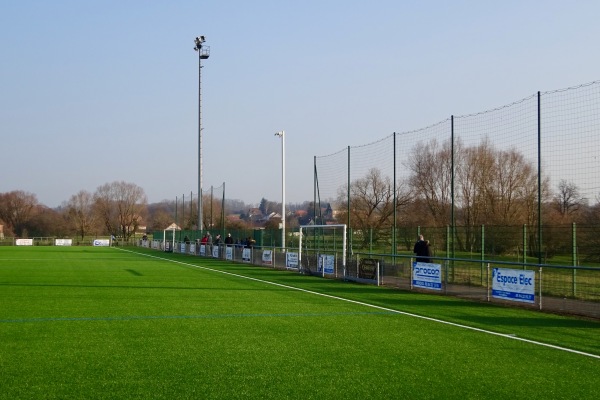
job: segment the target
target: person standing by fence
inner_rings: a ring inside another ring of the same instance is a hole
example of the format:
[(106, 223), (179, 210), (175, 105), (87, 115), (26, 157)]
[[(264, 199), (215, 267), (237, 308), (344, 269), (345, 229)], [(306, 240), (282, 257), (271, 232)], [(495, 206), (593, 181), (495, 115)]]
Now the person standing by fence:
[(430, 249), (429, 242), (424, 240), (424, 236), (420, 234), (418, 240), (415, 244), (413, 250), (416, 256), (416, 262), (420, 262), (427, 263), (431, 262), (431, 253)]

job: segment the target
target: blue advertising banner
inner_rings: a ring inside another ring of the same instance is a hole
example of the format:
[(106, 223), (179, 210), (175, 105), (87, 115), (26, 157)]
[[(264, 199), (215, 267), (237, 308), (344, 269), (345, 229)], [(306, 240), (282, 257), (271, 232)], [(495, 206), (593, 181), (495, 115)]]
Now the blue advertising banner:
[(298, 269), (299, 267), (298, 257), (298, 253), (294, 252), (287, 252), (286, 255), (286, 268), (291, 269)]
[(413, 287), (434, 290), (442, 290), (441, 271), (441, 265), (439, 264), (416, 262), (413, 263), (412, 279)]
[(323, 272), (327, 274), (334, 274), (335, 270), (334, 268), (335, 264), (335, 256), (333, 255), (320, 255), (318, 261), (318, 272)]
[(499, 268), (494, 268), (492, 278), (492, 297), (507, 300), (531, 303), (535, 303), (535, 271), (520, 270)]

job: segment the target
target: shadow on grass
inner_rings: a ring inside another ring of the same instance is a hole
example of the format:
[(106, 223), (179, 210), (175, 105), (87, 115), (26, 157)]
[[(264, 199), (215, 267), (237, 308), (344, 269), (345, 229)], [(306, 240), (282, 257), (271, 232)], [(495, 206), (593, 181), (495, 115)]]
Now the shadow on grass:
[(152, 286), (116, 285), (105, 285), (77, 284), (70, 284), (26, 283), (0, 283), (0, 287), (51, 287), (74, 288), (88, 288), (111, 289), (139, 289), (143, 290), (148, 289), (156, 290), (160, 289), (165, 290), (192, 290), (215, 291), (229, 291), (233, 292), (238, 291), (285, 291), (289, 289), (281, 287), (255, 288), (244, 287), (244, 288), (237, 287), (221, 288), (212, 286), (208, 287), (160, 286)]

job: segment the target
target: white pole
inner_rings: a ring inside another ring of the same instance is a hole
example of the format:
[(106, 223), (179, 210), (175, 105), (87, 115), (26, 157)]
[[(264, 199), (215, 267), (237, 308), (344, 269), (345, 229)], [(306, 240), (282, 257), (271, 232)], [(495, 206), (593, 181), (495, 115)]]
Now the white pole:
[(286, 244), (286, 224), (285, 191), (286, 191), (285, 184), (285, 133), (286, 132), (282, 131), (282, 252), (285, 252)]
[(281, 216), (282, 220), (282, 252), (285, 252), (286, 242), (285, 244), (286, 235), (285, 230), (286, 232), (286, 224), (285, 220), (286, 215), (285, 210), (285, 131), (276, 132), (275, 136), (279, 136), (281, 138), (282, 148), (281, 152), (282, 154), (282, 214)]

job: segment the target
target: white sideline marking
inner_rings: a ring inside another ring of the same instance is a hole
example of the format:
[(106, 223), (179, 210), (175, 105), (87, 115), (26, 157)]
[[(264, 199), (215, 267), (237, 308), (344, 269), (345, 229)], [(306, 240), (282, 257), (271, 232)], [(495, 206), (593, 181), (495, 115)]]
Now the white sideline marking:
[(593, 354), (559, 346), (518, 337), (513, 334), (505, 334), (451, 322), (397, 310), (349, 299), (317, 292), (300, 288), (250, 277), (229, 272), (169, 259), (119, 248), (119, 250), (129, 252), (140, 255), (180, 264), (187, 266), (219, 273), (268, 284), (302, 292), (308, 293), (333, 299), (369, 307), (389, 312), (422, 319), (434, 322), (497, 336), (541, 346), (594, 358), (600, 359), (600, 355)]

